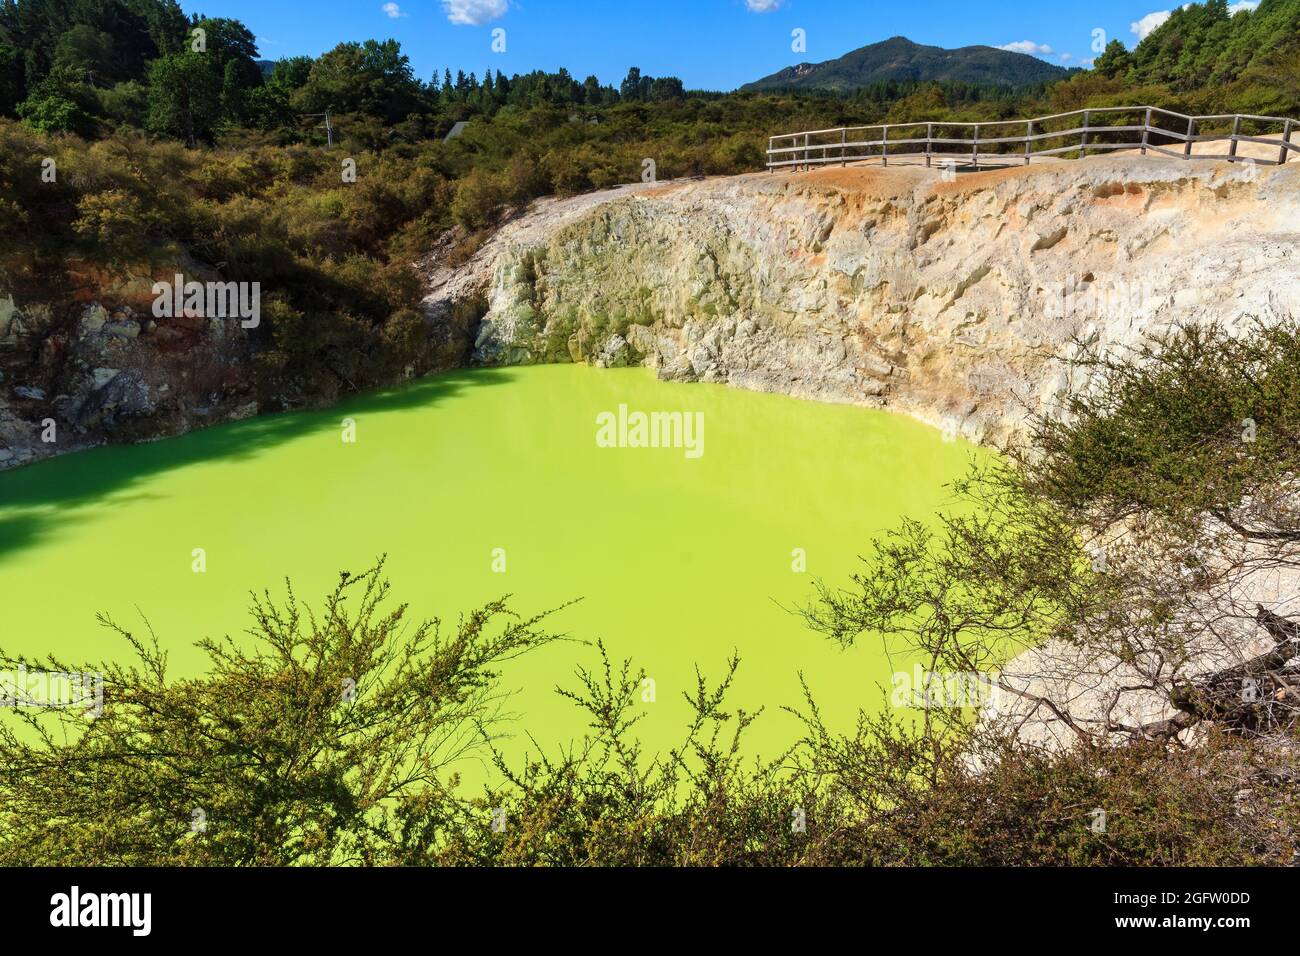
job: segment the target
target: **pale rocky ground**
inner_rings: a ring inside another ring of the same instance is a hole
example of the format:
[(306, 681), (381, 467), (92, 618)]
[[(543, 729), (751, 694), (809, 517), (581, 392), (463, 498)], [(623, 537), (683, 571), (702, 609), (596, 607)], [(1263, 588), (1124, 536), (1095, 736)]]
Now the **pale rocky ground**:
[[(1188, 642), (1175, 657), (1151, 648), (1137, 654), (1134, 665), (1086, 646), (1052, 641), (1017, 656), (1002, 669), (983, 708), (982, 719), (1014, 730), (1020, 738), (1055, 750), (1078, 742), (1077, 734), (1047, 709), (1008, 690), (1050, 699), (1091, 734), (1103, 735), (1108, 722), (1113, 727), (1139, 728), (1169, 719), (1176, 713), (1165, 692), (1148, 689), (1153, 685), (1164, 688), (1228, 669), (1271, 651), (1274, 645), (1252, 619), (1257, 604), (1293, 620), (1300, 619), (1300, 573), (1291, 561), (1286, 568), (1273, 567), (1246, 573), (1202, 600), (1194, 611), (1184, 609), (1170, 630), (1182, 633)], [(1198, 740), (1204, 728), (1194, 727), (1179, 735), (1186, 744)], [(1255, 560), (1262, 560), (1263, 549), (1251, 548)], [(1111, 738), (1126, 738), (1128, 733), (1110, 733)]]
[[(716, 382), (813, 399), (894, 409), (979, 442), (996, 443), (1015, 435), (1029, 415), (1079, 385), (1054, 357), (1069, 353), (1077, 336), (1120, 350), (1177, 321), (1269, 322), (1300, 312), (1300, 160), (1281, 168), (1124, 154), (945, 177), (919, 161), (754, 175), (614, 190), (573, 200), (545, 201), (502, 229), (465, 268), (452, 272), (430, 262), (429, 320), (469, 339), (479, 364), (586, 360), (598, 365), (646, 364), (667, 380)], [(1051, 644), (1016, 659), (1002, 673), (1018, 687), (1045, 693), (1087, 719), (1111, 705), (1117, 688), (1140, 681), (1129, 667)], [(1021, 723), (1024, 737), (1048, 744), (1069, 739), (1059, 722), (1003, 693), (987, 716)], [(1211, 671), (1259, 651), (1250, 625), (1195, 657), (1190, 669)], [(1170, 716), (1162, 695), (1130, 691), (1114, 701), (1113, 717), (1138, 724)], [(1240, 599), (1294, 614), (1295, 579), (1258, 580)]]

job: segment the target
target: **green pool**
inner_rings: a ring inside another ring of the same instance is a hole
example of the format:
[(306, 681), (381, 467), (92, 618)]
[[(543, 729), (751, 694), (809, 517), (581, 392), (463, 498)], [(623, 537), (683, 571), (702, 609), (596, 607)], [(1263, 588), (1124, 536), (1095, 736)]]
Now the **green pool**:
[[(191, 644), (203, 636), (243, 632), (249, 589), (280, 588), (287, 575), (300, 595), (318, 601), (343, 569), (362, 570), (386, 552), (396, 593), (420, 617), (455, 615), (508, 592), (520, 611), (535, 612), (582, 597), (552, 623), (581, 642), (603, 638), (615, 658), (630, 657), (654, 680), (655, 697), (639, 727), (648, 749), (675, 742), (688, 712), (679, 695), (694, 686), (694, 667), (720, 677), (733, 648), (743, 657), (732, 705), (767, 709), (749, 736), (752, 752), (773, 755), (790, 743), (798, 727), (779, 707), (799, 702), (798, 673), (803, 672), (831, 722), (848, 728), (860, 705), (876, 707), (893, 671), (911, 666), (871, 640), (846, 653), (809, 631), (787, 609), (809, 598), (815, 577), (844, 581), (871, 538), (906, 515), (926, 517), (950, 498), (945, 485), (964, 470), (973, 450), (903, 416), (711, 386), (659, 383), (649, 371), (555, 366), (451, 373), (329, 410), (261, 418), (148, 445), (97, 450), (0, 475), (0, 577), (6, 650), (91, 661), (125, 654), (122, 644), (94, 621), (100, 610), (129, 625), (145, 616), (168, 647), (177, 673), (194, 673), (203, 660)], [(549, 646), (508, 671), (515, 736), (504, 748), (517, 757), (527, 749), (525, 729), (542, 742), (563, 743), (582, 735), (585, 722), (553, 689), (573, 685), (573, 668), (596, 663), (595, 649), (578, 642)], [(193, 573), (193, 552), (206, 554), (206, 573)]]

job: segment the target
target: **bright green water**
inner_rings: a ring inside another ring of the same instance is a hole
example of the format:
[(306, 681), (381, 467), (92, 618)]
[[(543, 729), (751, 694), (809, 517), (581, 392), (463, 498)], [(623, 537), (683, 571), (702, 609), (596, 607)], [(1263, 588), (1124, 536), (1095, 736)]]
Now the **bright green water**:
[[(0, 475), (0, 581), (6, 650), (92, 661), (125, 653), (121, 642), (94, 623), (99, 610), (130, 626), (142, 611), (169, 649), (177, 672), (194, 673), (203, 659), (190, 645), (202, 636), (244, 632), (248, 592), (292, 579), (298, 594), (317, 603), (343, 569), (362, 570), (386, 552), (395, 593), (418, 616), (448, 619), (507, 592), (521, 611), (536, 612), (582, 597), (552, 624), (585, 642), (603, 637), (616, 660), (628, 656), (656, 682), (656, 698), (639, 727), (648, 749), (676, 742), (687, 712), (680, 693), (694, 687), (694, 666), (716, 679), (734, 648), (743, 657), (732, 705), (767, 709), (749, 736), (752, 752), (775, 755), (792, 741), (798, 726), (779, 706), (801, 702), (797, 675), (802, 670), (830, 722), (848, 729), (859, 706), (876, 707), (894, 669), (877, 639), (846, 652), (807, 630), (787, 609), (809, 599), (815, 577), (844, 583), (872, 537), (907, 515), (924, 518), (949, 499), (946, 484), (964, 469), (972, 450), (902, 416), (710, 386), (661, 384), (647, 371), (558, 366), (454, 373), (323, 412), (266, 417), (149, 445), (94, 450)], [(573, 668), (598, 662), (593, 647), (558, 643), (509, 670), (516, 738), (506, 751), (522, 754), (525, 730), (547, 745), (580, 738), (585, 722), (553, 689), (574, 686)], [(597, 447), (596, 417), (622, 404), (633, 410), (703, 412), (704, 455), (692, 461), (682, 450)], [(206, 549), (207, 573), (191, 571), (193, 549)], [(342, 419), (356, 422), (356, 443), (342, 441)], [(792, 571), (794, 549), (806, 552), (807, 573)], [(493, 572), (494, 549), (505, 549), (506, 573)]]

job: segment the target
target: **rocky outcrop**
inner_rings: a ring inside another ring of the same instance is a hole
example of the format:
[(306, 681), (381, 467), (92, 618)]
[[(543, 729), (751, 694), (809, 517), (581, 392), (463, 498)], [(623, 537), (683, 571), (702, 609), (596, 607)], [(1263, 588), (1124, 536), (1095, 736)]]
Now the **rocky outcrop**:
[(1279, 169), (1137, 157), (1101, 157), (962, 176), (953, 183), (925, 167), (825, 169), (806, 174), (764, 174), (617, 190), (566, 201), (544, 201), (500, 231), (467, 265), (453, 270), (430, 260), (427, 314), (440, 333), (459, 339), (473, 362), (485, 364), (580, 361), (601, 365), (645, 363), (666, 379), (717, 382), (808, 398), (897, 409), (980, 441), (994, 441), (1015, 430), (1028, 412), (1073, 387), (1054, 355), (1069, 351), (1073, 338), (1095, 336), (1114, 347), (1135, 343), (1153, 329), (1181, 319), (1229, 321), (1300, 314), (1300, 164)]
[(187, 318), (156, 320), (125, 305), (111, 310), (95, 301), (58, 318), (45, 309), (24, 311), (8, 296), (0, 293), (0, 470), (104, 443), (139, 441), (180, 434), (196, 426), (251, 416), (258, 410), (250, 383), (249, 344), (238, 320)]

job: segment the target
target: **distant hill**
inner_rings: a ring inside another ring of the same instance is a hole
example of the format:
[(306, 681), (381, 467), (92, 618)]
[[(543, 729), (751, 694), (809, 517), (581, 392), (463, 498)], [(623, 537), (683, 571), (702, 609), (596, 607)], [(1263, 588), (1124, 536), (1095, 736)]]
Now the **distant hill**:
[(742, 91), (777, 90), (820, 90), (847, 92), (879, 82), (941, 82), (1020, 87), (1054, 81), (1068, 76), (1070, 71), (1028, 55), (985, 46), (971, 46), (950, 50), (934, 46), (922, 46), (900, 36), (860, 48), (836, 59), (817, 64), (802, 63), (741, 87)]

